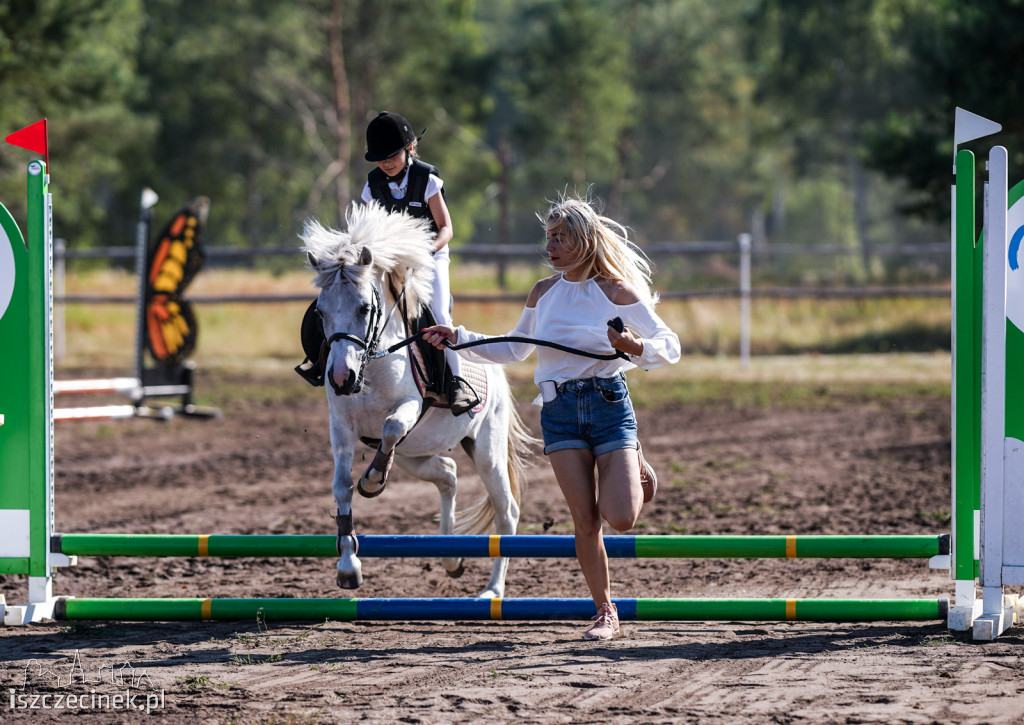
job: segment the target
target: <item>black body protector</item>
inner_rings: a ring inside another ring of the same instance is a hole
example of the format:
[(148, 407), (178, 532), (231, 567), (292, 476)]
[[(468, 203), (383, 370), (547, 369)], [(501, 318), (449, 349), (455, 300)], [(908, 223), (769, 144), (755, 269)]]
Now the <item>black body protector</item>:
[[(430, 223), (435, 235), (439, 230), (430, 210), (425, 196), (430, 174), (440, 176), (436, 167), (413, 158), (408, 168), (409, 179), (405, 196), (401, 199), (394, 199), (389, 186), (388, 178), (380, 168), (373, 169), (368, 175), (368, 184), (373, 198), (390, 212), (406, 212), (416, 218), (426, 218)], [(441, 194), (445, 192), (442, 186)]]

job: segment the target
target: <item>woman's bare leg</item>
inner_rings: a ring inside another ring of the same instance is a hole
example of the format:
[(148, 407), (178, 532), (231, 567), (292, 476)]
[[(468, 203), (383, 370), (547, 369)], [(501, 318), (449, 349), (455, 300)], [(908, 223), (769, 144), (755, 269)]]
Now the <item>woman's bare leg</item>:
[(601, 516), (614, 530), (622, 532), (627, 531), (634, 526), (643, 505), (643, 492), (640, 481), (639, 459), (635, 448), (627, 448), (610, 451), (597, 457), (597, 472), (598, 507)]
[(596, 606), (611, 602), (608, 562), (602, 535), (602, 520), (598, 508), (598, 498), (594, 472), (595, 461), (591, 451), (583, 449), (568, 449), (553, 452), (548, 455), (553, 471), (568, 505), (574, 523), (576, 554)]

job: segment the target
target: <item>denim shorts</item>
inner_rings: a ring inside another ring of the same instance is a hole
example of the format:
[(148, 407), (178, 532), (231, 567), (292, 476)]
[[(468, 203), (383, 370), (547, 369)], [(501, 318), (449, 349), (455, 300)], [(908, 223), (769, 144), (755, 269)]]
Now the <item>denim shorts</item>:
[(618, 449), (637, 447), (637, 425), (625, 378), (622, 374), (609, 378), (588, 378), (572, 380), (558, 384), (556, 399), (544, 403), (541, 414), (541, 422), (545, 454), (564, 449), (589, 449), (596, 456)]

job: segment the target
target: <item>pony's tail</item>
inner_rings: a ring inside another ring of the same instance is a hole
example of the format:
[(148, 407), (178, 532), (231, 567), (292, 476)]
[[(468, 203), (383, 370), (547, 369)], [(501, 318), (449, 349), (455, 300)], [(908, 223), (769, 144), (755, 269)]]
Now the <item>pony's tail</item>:
[[(510, 484), (510, 491), (518, 508), (520, 504), (528, 457), (532, 449), (539, 444), (539, 440), (531, 436), (518, 413), (510, 394), (509, 399), (510, 409), (507, 434), (507, 468)], [(456, 512), (453, 533), (457, 535), (474, 535), (490, 533), (494, 528), (494, 508), (488, 495), (472, 506)]]

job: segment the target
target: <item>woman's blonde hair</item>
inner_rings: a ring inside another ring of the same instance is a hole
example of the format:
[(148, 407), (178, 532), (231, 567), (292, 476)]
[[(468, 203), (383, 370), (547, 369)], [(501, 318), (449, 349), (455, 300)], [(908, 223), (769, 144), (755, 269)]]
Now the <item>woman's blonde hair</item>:
[(546, 217), (537, 216), (544, 223), (546, 235), (561, 231), (573, 251), (578, 252), (580, 260), (575, 268), (581, 269), (584, 278), (596, 276), (620, 281), (633, 290), (642, 301), (652, 304), (657, 303), (657, 295), (651, 291), (651, 265), (649, 260), (638, 247), (628, 240), (628, 229), (619, 223), (599, 213), (590, 199), (564, 194), (550, 204)]

